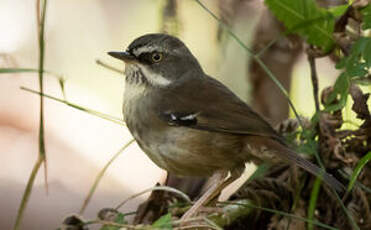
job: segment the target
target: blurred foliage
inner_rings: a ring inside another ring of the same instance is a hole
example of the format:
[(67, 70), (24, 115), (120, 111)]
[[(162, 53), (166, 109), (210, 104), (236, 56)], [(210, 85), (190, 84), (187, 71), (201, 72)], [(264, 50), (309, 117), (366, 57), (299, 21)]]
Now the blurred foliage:
[(371, 29), (371, 5), (366, 6), (363, 10), (362, 8), (361, 12), (363, 17), (363, 25), (362, 29), (366, 30), (367, 29)]
[(163, 229), (166, 230), (171, 230), (173, 229), (172, 224), (172, 218), (171, 213), (168, 213), (161, 217), (152, 224), (152, 227), (157, 228)]
[(296, 33), (305, 39), (310, 44), (320, 47), (325, 51), (329, 51), (334, 45), (334, 40), (331, 33), (334, 31), (335, 19), (334, 12), (317, 6), (314, 0), (284, 0), (280, 1), (274, 0), (265, 0), (266, 5), (268, 6), (270, 10), (277, 18), (283, 22), (287, 29), (287, 33)]

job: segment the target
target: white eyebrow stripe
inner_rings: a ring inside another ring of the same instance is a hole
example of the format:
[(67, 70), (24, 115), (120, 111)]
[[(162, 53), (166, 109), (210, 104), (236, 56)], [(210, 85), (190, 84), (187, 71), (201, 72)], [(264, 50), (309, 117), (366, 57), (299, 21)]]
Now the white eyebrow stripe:
[(155, 73), (151, 71), (145, 66), (141, 64), (137, 64), (140, 68), (146, 78), (150, 84), (154, 85), (155, 86), (159, 86), (163, 87), (169, 85), (172, 81), (164, 77), (160, 74)]
[(144, 47), (140, 47), (133, 50), (133, 54), (138, 57), (140, 54), (145, 53), (149, 53), (155, 51), (159, 51), (159, 52), (163, 50), (160, 47), (156, 46), (142, 46)]

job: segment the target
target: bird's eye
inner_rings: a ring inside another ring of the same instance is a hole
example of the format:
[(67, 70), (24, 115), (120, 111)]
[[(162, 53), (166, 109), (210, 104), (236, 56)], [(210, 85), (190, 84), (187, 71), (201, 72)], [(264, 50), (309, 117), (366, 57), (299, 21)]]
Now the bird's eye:
[(152, 60), (155, 64), (156, 63), (161, 61), (163, 57), (162, 53), (158, 53), (156, 52), (152, 54)]

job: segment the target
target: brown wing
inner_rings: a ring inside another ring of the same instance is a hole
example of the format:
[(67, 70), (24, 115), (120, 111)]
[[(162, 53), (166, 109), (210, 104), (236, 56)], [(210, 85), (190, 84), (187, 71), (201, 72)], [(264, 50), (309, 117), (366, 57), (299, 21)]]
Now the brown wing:
[(161, 96), (153, 99), (155, 102), (157, 99), (156, 109), (160, 118), (172, 125), (179, 125), (197, 129), (236, 134), (245, 134), (275, 137), (281, 139), (277, 133), (273, 129), (264, 119), (250, 108), (246, 103), (241, 100), (232, 92), (220, 82), (210, 77), (204, 77), (206, 78), (190, 79), (168, 90), (161, 92)]

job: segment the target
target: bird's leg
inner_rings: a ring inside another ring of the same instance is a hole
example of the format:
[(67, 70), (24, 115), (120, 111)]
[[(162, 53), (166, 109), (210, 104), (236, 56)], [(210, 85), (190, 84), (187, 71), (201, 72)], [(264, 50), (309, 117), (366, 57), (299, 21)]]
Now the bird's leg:
[(213, 176), (211, 180), (214, 180), (215, 182), (211, 184), (211, 185), (206, 191), (196, 202), (182, 217), (181, 220), (182, 221), (186, 220), (193, 216), (199, 211), (201, 207), (205, 206), (207, 204), (220, 194), (223, 189), (236, 179), (235, 176), (232, 175), (226, 179), (227, 173), (229, 172), (223, 171), (217, 171)]

